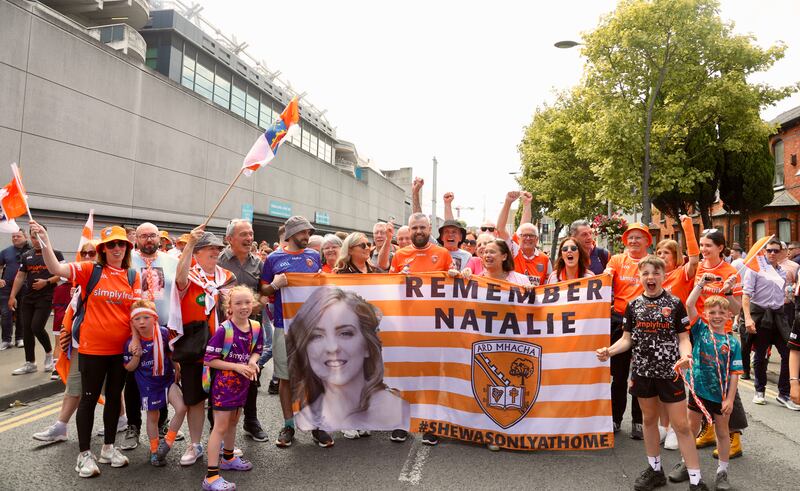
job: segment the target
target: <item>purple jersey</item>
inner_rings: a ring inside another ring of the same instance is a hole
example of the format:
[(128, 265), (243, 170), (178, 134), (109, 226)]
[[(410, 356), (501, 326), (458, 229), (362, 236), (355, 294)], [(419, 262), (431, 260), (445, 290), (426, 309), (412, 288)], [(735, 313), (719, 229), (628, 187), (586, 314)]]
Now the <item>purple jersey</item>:
[[(288, 272), (305, 273), (316, 273), (321, 270), (320, 253), (312, 249), (308, 248), (294, 253), (286, 251), (284, 247), (269, 255), (264, 263), (261, 278), (261, 284), (268, 284), (272, 282), (275, 275)], [(273, 324), (275, 328), (283, 328), (283, 321), (281, 297), (281, 293), (279, 289), (274, 295)]]
[[(141, 339), (142, 354), (139, 364), (134, 372), (134, 376), (142, 399), (142, 409), (147, 410), (156, 410), (167, 405), (166, 393), (174, 381), (175, 377), (173, 365), (167, 354), (169, 353), (168, 332), (166, 328), (160, 327), (165, 356), (164, 365), (164, 375), (160, 376), (153, 375), (154, 358), (153, 353), (153, 339)], [(130, 339), (125, 343), (123, 359), (126, 365), (133, 357), (129, 350)]]
[[(225, 321), (233, 327), (233, 337), (230, 350), (226, 356), (222, 359), (225, 334), (226, 330), (221, 326), (216, 329), (207, 346), (204, 361), (207, 363), (218, 358), (230, 363), (247, 364), (252, 353), (261, 353), (263, 349), (263, 330), (259, 330), (259, 336), (252, 351), (251, 346), (253, 331), (252, 327), (257, 322), (251, 321), (251, 330), (247, 332), (242, 331), (231, 321)], [(212, 406), (217, 409), (235, 409), (245, 405), (250, 382), (248, 378), (232, 370), (213, 370), (212, 375), (210, 391)]]

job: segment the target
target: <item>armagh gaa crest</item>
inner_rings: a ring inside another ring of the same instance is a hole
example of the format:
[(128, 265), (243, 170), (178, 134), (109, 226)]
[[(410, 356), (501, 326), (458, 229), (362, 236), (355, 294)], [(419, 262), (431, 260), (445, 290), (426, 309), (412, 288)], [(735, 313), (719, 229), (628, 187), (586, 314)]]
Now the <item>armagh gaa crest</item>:
[(472, 346), (472, 388), (474, 396), (484, 413), (503, 429), (508, 429), (525, 417), (535, 402), (540, 388), (541, 347), (531, 343), (513, 340), (475, 341)]

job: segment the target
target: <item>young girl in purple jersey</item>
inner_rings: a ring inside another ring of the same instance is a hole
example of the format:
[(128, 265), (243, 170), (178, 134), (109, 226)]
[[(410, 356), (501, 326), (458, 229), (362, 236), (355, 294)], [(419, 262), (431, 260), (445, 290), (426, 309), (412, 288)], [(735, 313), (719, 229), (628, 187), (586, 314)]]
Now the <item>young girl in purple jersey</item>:
[(204, 373), (204, 387), (210, 388), (210, 402), (213, 410), (214, 424), (208, 443), (208, 449), (217, 449), (224, 442), (222, 460), (217, 451), (209, 451), (207, 475), (202, 484), (203, 489), (209, 491), (224, 491), (236, 489), (235, 484), (227, 481), (218, 474), (220, 470), (248, 471), (252, 469), (252, 463), (234, 455), (234, 448), (236, 427), (242, 408), (245, 404), (250, 383), (256, 380), (259, 369), (257, 363), (263, 347), (263, 339), (260, 323), (249, 319), (257, 300), (250, 289), (240, 285), (231, 289), (223, 302), (223, 307), (228, 316), (227, 320), (218, 327), (208, 344), (204, 361), (207, 368)]
[[(132, 304), (131, 317), (131, 327), (138, 333), (141, 344), (141, 354), (132, 354), (129, 349), (130, 339), (126, 343), (123, 358), (126, 370), (133, 372), (141, 397), (142, 408), (147, 412), (147, 432), (150, 443), (150, 464), (159, 467), (166, 464), (166, 456), (172, 447), (187, 411), (180, 388), (175, 382), (175, 371), (171, 360), (168, 355), (168, 331), (159, 325), (155, 304), (148, 300), (137, 300)], [(173, 406), (175, 412), (164, 440), (159, 443), (158, 419), (160, 410), (168, 404)]]

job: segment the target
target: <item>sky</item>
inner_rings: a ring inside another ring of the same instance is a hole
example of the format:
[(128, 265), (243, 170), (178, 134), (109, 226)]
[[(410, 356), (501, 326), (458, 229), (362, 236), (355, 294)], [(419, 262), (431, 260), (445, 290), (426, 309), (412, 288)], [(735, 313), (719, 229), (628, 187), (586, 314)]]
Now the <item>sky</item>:
[[(203, 8), (201, 15), (223, 32), (249, 44), (248, 52), (275, 71), (320, 110), (324, 110), (338, 138), (354, 143), (359, 153), (384, 170), (412, 166), (416, 175), (424, 178), (423, 211), (431, 213), (432, 157), (438, 160), (437, 212), (443, 216), (441, 197), (447, 190), (455, 193), (454, 205), (462, 207), (461, 216), (471, 225), (496, 218), (506, 192), (518, 187), (511, 173), (519, 171), (520, 160), (517, 147), (536, 108), (553, 100), (555, 93), (580, 83), (583, 61), (579, 49), (557, 49), (552, 44), (563, 39), (580, 40), (581, 33), (594, 29), (602, 16), (614, 10), (616, 0), (504, 1), (487, 2), (438, 0), (393, 2), (296, 0), (280, 2), (261, 0), (196, 0)], [(752, 81), (781, 86), (800, 80), (800, 28), (800, 2), (793, 0), (721, 0), (721, 18), (734, 22), (736, 32), (754, 34), (759, 45), (768, 46), (782, 40), (788, 47), (785, 57), (768, 72), (754, 75)], [(767, 120), (800, 104), (799, 94), (761, 111)]]

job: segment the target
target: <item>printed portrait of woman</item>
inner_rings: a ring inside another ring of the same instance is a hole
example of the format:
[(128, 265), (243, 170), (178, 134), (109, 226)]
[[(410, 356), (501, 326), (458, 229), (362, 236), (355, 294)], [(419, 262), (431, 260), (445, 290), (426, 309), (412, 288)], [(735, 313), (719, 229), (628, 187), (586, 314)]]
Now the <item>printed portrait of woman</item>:
[(378, 430), (409, 429), (409, 404), (383, 383), (384, 370), (378, 328), (380, 322), (379, 313), (375, 308), (353, 292), (331, 287), (319, 287), (306, 301), (292, 320), (287, 333), (287, 342), (289, 369), (294, 400), (300, 402), (300, 410), (295, 416), (296, 427), (305, 431), (316, 429), (328, 431), (347, 429)]

